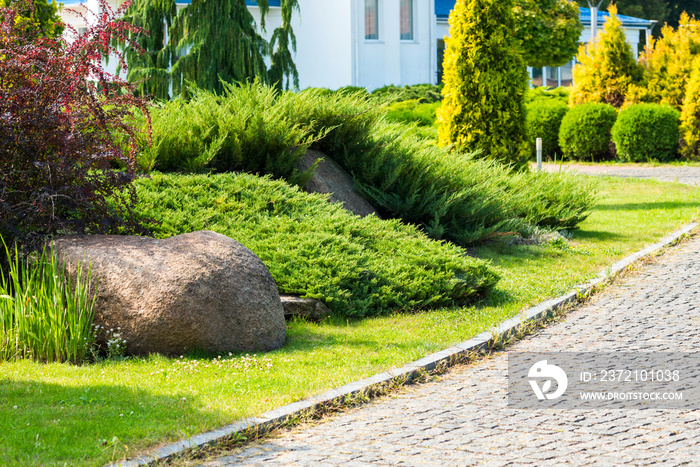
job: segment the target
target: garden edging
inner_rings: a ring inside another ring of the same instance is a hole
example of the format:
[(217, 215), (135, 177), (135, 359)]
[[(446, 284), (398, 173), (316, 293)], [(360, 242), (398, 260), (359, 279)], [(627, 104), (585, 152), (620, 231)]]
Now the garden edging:
[(559, 297), (545, 301), (520, 313), (516, 316), (503, 322), (491, 331), (486, 331), (466, 341), (408, 364), (400, 368), (377, 374), (368, 378), (342, 386), (317, 396), (287, 405), (264, 413), (257, 417), (250, 418), (166, 446), (132, 459), (110, 464), (106, 467), (131, 467), (147, 465), (170, 458), (189, 450), (215, 444), (225, 438), (238, 437), (253, 432), (268, 432), (276, 428), (288, 425), (290, 421), (312, 413), (320, 412), (328, 406), (343, 405), (345, 401), (361, 394), (374, 392), (388, 385), (403, 385), (424, 374), (439, 368), (449, 367), (467, 359), (474, 354), (491, 348), (494, 343), (516, 335), (525, 327), (548, 320), (560, 310), (576, 303), (589, 296), (596, 288), (609, 282), (638, 261), (653, 254), (666, 247), (672, 245), (695, 229), (699, 224), (694, 222), (683, 227), (650, 246), (630, 255), (616, 263), (597, 277)]

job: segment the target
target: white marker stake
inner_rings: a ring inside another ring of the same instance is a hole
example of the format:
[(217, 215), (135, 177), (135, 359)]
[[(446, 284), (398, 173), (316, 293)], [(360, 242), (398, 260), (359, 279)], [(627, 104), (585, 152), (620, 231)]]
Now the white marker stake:
[(538, 172), (542, 172), (542, 138), (537, 138), (536, 141), (536, 150), (537, 164), (537, 168)]

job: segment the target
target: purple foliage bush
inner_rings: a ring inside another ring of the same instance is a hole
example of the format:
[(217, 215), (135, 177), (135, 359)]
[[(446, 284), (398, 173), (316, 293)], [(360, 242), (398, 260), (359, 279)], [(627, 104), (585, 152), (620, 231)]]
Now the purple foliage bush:
[(17, 12), (11, 9), (0, 9), (0, 234), (8, 241), (18, 241), (29, 248), (37, 247), (48, 235), (70, 233), (122, 233), (143, 231), (135, 217), (136, 193), (132, 183), (135, 177), (136, 129), (129, 123), (134, 111), (141, 111), (150, 119), (145, 101), (134, 97), (130, 85), (120, 78), (103, 71), (100, 66), (102, 57), (110, 52), (123, 59), (111, 44), (125, 40), (134, 27), (117, 19), (129, 3), (114, 11), (103, 0), (94, 26), (71, 41), (62, 36), (56, 39), (31, 37), (15, 20)]

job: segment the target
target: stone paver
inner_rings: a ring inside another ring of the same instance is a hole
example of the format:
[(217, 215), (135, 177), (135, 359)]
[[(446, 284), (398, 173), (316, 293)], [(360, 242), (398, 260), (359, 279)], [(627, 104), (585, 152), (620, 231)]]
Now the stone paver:
[(543, 166), (543, 170), (550, 172), (555, 172), (560, 170), (592, 175), (605, 175), (625, 177), (644, 178), (649, 178), (669, 182), (675, 182), (697, 186), (700, 186), (700, 167), (680, 166), (659, 166), (655, 167), (635, 166), (582, 165), (570, 164), (560, 166), (556, 164), (545, 164)]
[(455, 368), (436, 382), (406, 388), (399, 394), (344, 413), (314, 426), (288, 432), (204, 464), (209, 467), (243, 465), (346, 465), (350, 466), (391, 465), (421, 466), (470, 465), (488, 466), (517, 465), (700, 465), (700, 411), (660, 410), (602, 410), (585, 412), (580, 410), (515, 410), (506, 406), (507, 351), (676, 351), (693, 352), (700, 349), (700, 237), (673, 248), (662, 258), (608, 288), (568, 315), (566, 319), (540, 331), (503, 352), (474, 364)]

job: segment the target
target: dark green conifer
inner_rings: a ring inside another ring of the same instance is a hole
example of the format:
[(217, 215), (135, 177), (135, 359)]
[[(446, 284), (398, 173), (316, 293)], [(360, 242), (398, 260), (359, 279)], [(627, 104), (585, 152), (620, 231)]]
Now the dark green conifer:
[[(222, 91), (222, 82), (246, 82), (256, 78), (265, 83), (275, 84), (281, 87), (285, 81), (288, 88), (290, 80), (298, 86), (298, 74), (292, 59), (292, 53), (296, 48), (296, 41), (291, 25), (293, 9), (299, 10), (297, 0), (281, 0), (282, 24), (273, 31), (271, 44), (263, 38), (244, 0), (194, 0), (177, 13), (174, 0), (135, 0), (125, 15), (125, 20), (150, 32), (148, 36), (144, 35), (138, 36), (138, 42), (145, 52), (127, 51), (128, 77), (130, 81), (140, 82), (139, 91), (162, 99), (182, 94), (185, 84), (191, 83), (202, 89)], [(266, 16), (269, 10), (268, 0), (257, 0), (262, 17), (260, 27), (264, 31)], [(272, 66), (269, 71), (265, 62), (265, 57), (270, 57)]]

